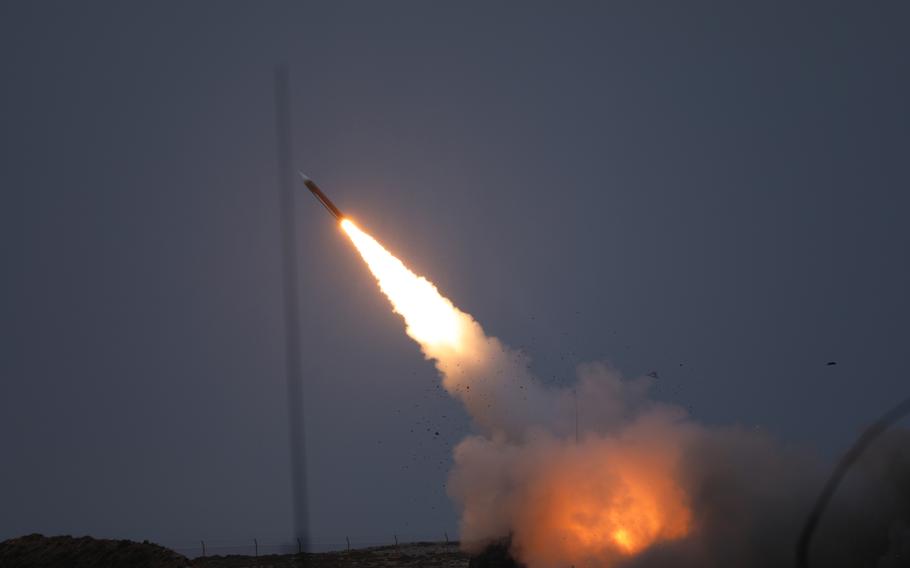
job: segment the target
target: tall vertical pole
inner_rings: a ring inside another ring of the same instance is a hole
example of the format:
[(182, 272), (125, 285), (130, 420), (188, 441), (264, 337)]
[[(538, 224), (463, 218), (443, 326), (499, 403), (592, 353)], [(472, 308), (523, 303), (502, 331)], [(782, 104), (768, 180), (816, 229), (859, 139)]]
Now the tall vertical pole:
[(276, 126), (278, 158), (278, 173), (280, 196), (280, 218), (283, 258), (283, 281), (285, 337), (285, 354), (292, 484), (295, 536), (303, 542), (303, 552), (308, 551), (308, 521), (303, 393), (300, 339), (297, 256), (296, 239), (294, 178), (292, 166), (292, 152), (290, 104), (288, 71), (286, 66), (281, 66), (276, 70), (275, 82)]
[(577, 446), (579, 439), (579, 432), (578, 427), (579, 429), (578, 416), (578, 408), (577, 389), (573, 389), (574, 406), (575, 424), (575, 442)]

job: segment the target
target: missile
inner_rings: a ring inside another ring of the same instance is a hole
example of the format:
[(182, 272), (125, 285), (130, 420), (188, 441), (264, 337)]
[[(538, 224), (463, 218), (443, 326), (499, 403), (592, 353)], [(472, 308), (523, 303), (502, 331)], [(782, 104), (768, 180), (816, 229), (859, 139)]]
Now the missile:
[(316, 183), (302, 172), (298, 171), (299, 174), (302, 179), (304, 184), (337, 221), (341, 221), (345, 218), (341, 212), (316, 184)]

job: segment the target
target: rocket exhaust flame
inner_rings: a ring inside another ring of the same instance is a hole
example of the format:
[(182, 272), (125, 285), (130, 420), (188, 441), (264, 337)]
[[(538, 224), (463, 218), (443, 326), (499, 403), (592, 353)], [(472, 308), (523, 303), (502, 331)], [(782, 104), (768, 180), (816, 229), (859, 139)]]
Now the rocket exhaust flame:
[(407, 334), (420, 344), (435, 351), (444, 349), (458, 351), (462, 346), (463, 326), (469, 318), (438, 292), (437, 288), (425, 278), (417, 276), (373, 238), (361, 230), (349, 219), (343, 219), (341, 226), (353, 242), (378, 282), (383, 293), (388, 297), (394, 308), (407, 322)]
[[(427, 357), (435, 361), (448, 391), (461, 399), (486, 435), (465, 439), (456, 450), (456, 469), (452, 477), (452, 494), (463, 505), (462, 538), (481, 543), (490, 536), (471, 519), (484, 517), (488, 520), (509, 510), (513, 516), (504, 520), (505, 535), (511, 532), (519, 555), (531, 568), (583, 563), (590, 558), (617, 559), (638, 553), (656, 542), (684, 537), (690, 529), (690, 515), (683, 492), (671, 476), (677, 453), (663, 444), (646, 443), (643, 437), (650, 425), (644, 422), (630, 427), (624, 439), (591, 434), (580, 444), (568, 444), (568, 438), (553, 436), (568, 432), (552, 406), (565, 406), (565, 393), (545, 389), (528, 373), (526, 358), (503, 347), (498, 340), (486, 336), (479, 324), (445, 298), (431, 282), (416, 274), (348, 218), (340, 224), (354, 244), (396, 312), (404, 318), (407, 334), (419, 344)], [(469, 479), (485, 472), (473, 470), (498, 460), (490, 453), (502, 456), (517, 455), (529, 474), (510, 495), (487, 495), (482, 483)], [(588, 395), (594, 387), (589, 385), (582, 390)], [(520, 505), (496, 501), (504, 498)]]

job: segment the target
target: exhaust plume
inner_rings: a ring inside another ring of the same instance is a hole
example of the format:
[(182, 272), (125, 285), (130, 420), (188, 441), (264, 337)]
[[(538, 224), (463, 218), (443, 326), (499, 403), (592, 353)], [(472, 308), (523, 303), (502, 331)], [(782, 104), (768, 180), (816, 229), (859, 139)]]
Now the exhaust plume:
[[(508, 541), (512, 556), (530, 568), (603, 567), (690, 567), (735, 566), (742, 568), (791, 565), (799, 528), (821, 478), (822, 467), (814, 461), (781, 448), (762, 434), (737, 428), (707, 428), (694, 423), (680, 407), (652, 401), (648, 396), (653, 377), (627, 379), (605, 364), (580, 365), (574, 390), (544, 386), (529, 372), (529, 358), (485, 334), (480, 324), (445, 298), (431, 282), (417, 275), (349, 219), (340, 222), (414, 340), (439, 371), (445, 390), (462, 401), (478, 430), (457, 445), (448, 491), (461, 510), (460, 528), (463, 547), (477, 553), (490, 543)], [(899, 566), (910, 554), (910, 443), (908, 432), (894, 432), (866, 457), (820, 530), (815, 558), (823, 566)], [(575, 404), (584, 419), (576, 437)]]

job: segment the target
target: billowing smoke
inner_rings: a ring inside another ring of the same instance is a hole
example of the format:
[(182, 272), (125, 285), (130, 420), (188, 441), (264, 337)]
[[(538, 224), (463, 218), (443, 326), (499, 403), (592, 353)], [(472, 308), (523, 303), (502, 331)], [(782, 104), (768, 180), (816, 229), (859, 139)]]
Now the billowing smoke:
[[(529, 372), (529, 359), (485, 334), (478, 322), (452, 305), (429, 281), (416, 275), (349, 220), (342, 224), (414, 339), (439, 370), (445, 389), (463, 402), (476, 426), (476, 433), (458, 444), (448, 487), (461, 512), (461, 539), (468, 551), (478, 552), (492, 542), (508, 542), (513, 556), (529, 568), (604, 567), (775, 567), (792, 565), (799, 530), (823, 479), (824, 465), (782, 446), (757, 431), (734, 428), (706, 428), (692, 421), (681, 408), (649, 399), (653, 377), (627, 379), (603, 363), (580, 366), (574, 389), (546, 387)], [(814, 565), (834, 567), (875, 566), (880, 568), (910, 565), (910, 433), (897, 430), (875, 445), (852, 474), (823, 522), (811, 553)]]

